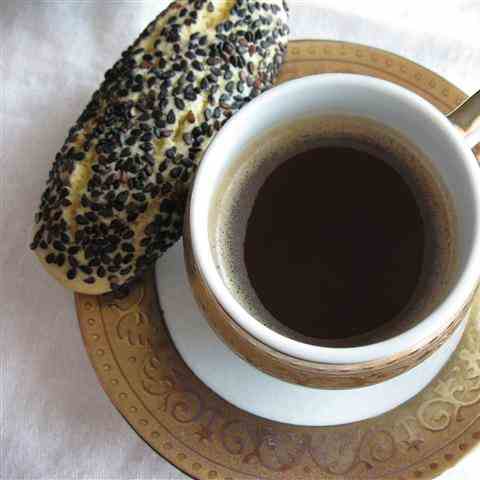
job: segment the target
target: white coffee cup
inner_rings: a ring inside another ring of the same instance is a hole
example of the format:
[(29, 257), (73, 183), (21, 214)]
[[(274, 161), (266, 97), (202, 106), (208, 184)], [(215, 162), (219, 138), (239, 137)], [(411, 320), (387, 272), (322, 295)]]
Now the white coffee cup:
[[(445, 363), (462, 336), (458, 334), (465, 326), (472, 301), (480, 279), (480, 170), (472, 150), (478, 140), (478, 132), (466, 135), (436, 108), (416, 94), (392, 83), (366, 76), (347, 74), (322, 74), (291, 81), (274, 88), (252, 101), (228, 122), (209, 146), (196, 176), (186, 217), (184, 239), (187, 265), (194, 294), (212, 327), (231, 349), (259, 369), (289, 382), (322, 388), (352, 388), (380, 382), (398, 375), (423, 362), (435, 362), (422, 383), (428, 384)], [(306, 116), (320, 116), (325, 114), (345, 115), (366, 118), (396, 130), (428, 156), (450, 194), (457, 224), (457, 255), (458, 267), (451, 289), (438, 307), (424, 319), (407, 331), (382, 341), (358, 347), (337, 348), (314, 345), (287, 337), (269, 328), (243, 308), (226, 285), (216, 265), (209, 235), (209, 222), (215, 195), (232, 163), (242, 154), (247, 146), (277, 125), (294, 122)], [(471, 124), (476, 112), (480, 113), (477, 97), (473, 98), (450, 117), (464, 127)], [(441, 348), (450, 354), (431, 357), (432, 353)]]

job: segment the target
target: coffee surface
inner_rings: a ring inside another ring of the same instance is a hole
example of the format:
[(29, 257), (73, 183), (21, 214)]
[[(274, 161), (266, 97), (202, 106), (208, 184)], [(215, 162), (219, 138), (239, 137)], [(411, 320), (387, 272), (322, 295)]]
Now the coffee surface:
[(320, 117), (309, 117), (269, 129), (248, 146), (225, 173), (222, 184), (216, 193), (210, 212), (209, 234), (213, 256), (221, 278), (237, 302), (255, 319), (274, 331), (297, 341), (318, 345), (343, 347), (365, 345), (398, 335), (425, 319), (443, 300), (451, 287), (456, 269), (456, 224), (449, 195), (429, 158), (399, 132), (364, 118), (328, 115)]
[(374, 329), (389, 321), (403, 309), (411, 298), (420, 278), (425, 244), (422, 214), (413, 193), (400, 174), (378, 156), (345, 143), (319, 147), (291, 157), (272, 172), (258, 192), (247, 225), (244, 246), (245, 264), (251, 284), (263, 305), (282, 324), (306, 336), (330, 339), (336, 339), (359, 335)]

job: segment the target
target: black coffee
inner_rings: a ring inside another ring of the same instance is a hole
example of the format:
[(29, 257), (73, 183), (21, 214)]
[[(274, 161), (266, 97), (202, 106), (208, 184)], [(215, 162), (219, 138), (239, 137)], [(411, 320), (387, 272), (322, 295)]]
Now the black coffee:
[(389, 321), (407, 305), (418, 284), (422, 268), (425, 245), (424, 226), (420, 208), (411, 189), (398, 172), (377, 156), (348, 146), (337, 145), (316, 148), (290, 158), (271, 173), (258, 192), (248, 221), (244, 244), (245, 264), (251, 284), (263, 305), (282, 324), (306, 336), (329, 339), (338, 339), (359, 335), (374, 329)]
[(224, 186), (219, 190), (211, 222), (212, 245), (220, 274), (237, 301), (255, 318), (273, 330), (296, 340), (317, 344), (351, 346), (370, 343), (403, 332), (423, 319), (441, 302), (449, 288), (455, 263), (455, 232), (449, 197), (428, 158), (399, 134), (371, 121), (346, 117), (326, 117), (278, 127), (244, 150), (245, 154), (225, 177)]

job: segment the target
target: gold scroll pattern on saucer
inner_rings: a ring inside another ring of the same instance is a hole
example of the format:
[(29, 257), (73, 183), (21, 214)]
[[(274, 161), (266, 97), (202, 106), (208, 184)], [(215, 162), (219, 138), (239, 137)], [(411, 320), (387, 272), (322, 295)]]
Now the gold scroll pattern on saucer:
[[(313, 478), (352, 478), (403, 478), (397, 474), (408, 472), (409, 466), (433, 458), (427, 467), (433, 471), (454, 460), (480, 439), (480, 426), (476, 424), (480, 414), (480, 358), (479, 307), (475, 305), (470, 325), (456, 356), (432, 386), (412, 401), (379, 418), (344, 426), (329, 428), (288, 426), (260, 419), (239, 410), (219, 398), (197, 379), (183, 362), (171, 342), (158, 310), (154, 285), (153, 280), (137, 286), (125, 300), (79, 296), (78, 309), (90, 313), (83, 330), (87, 342), (98, 346), (89, 350), (97, 359), (95, 365), (109, 395), (134, 428), (155, 448), (177, 465), (179, 458), (190, 459), (193, 473), (199, 472), (214, 459), (218, 465), (204, 478), (238, 478), (234, 473), (272, 478), (272, 472), (283, 474), (279, 478), (296, 478), (300, 474), (311, 474)], [(414, 471), (422, 478), (422, 469)], [(226, 474), (233, 464), (238, 467)]]
[[(140, 436), (171, 463), (195, 478), (212, 480), (271, 479), (353, 480), (370, 479), (431, 479), (453, 465), (480, 441), (480, 309), (478, 301), (474, 304), (467, 330), (456, 353), (434, 382), (412, 400), (392, 411), (377, 418), (338, 427), (299, 427), (268, 421), (242, 411), (224, 401), (195, 377), (178, 354), (167, 332), (156, 294), (153, 275), (149, 275), (133, 289), (125, 299), (119, 300), (109, 295), (98, 297), (76, 295), (77, 311), (86, 348), (102, 386), (113, 403)], [(348, 71), (378, 76), (411, 88), (447, 112), (464, 99), (464, 94), (439, 76), (412, 62), (384, 51), (347, 43), (324, 41), (292, 41), (282, 80), (309, 74), (333, 71)]]

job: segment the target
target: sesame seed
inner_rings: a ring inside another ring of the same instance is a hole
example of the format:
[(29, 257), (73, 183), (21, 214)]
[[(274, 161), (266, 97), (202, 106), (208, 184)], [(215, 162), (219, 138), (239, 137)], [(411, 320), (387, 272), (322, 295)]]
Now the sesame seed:
[(183, 110), (185, 107), (185, 103), (181, 98), (177, 97), (176, 96), (175, 101), (174, 99), (175, 105), (179, 110)]
[(181, 175), (182, 171), (182, 168), (180, 167), (174, 167), (170, 172), (171, 179), (172, 178), (177, 178)]
[(82, 215), (77, 215), (75, 218), (77, 223), (80, 225), (86, 225), (88, 224), (88, 220)]
[(167, 115), (167, 119), (166, 117), (167, 123), (174, 124), (176, 120), (175, 112), (172, 110), (170, 110)]
[(170, 159), (174, 159), (176, 155), (177, 150), (175, 146), (174, 146), (170, 148), (165, 152), (166, 157)]
[(76, 276), (77, 273), (75, 269), (74, 270), (73, 268), (68, 270), (66, 275), (69, 280), (74, 280)]
[(183, 137), (184, 142), (188, 145), (191, 145), (193, 142), (193, 138), (191, 134), (191, 133), (188, 132), (184, 134)]
[(125, 190), (121, 192), (116, 196), (115, 201), (123, 205), (127, 201), (129, 196), (129, 192), (126, 190)]
[(85, 217), (91, 222), (93, 223), (97, 221), (98, 217), (97, 216), (93, 211), (90, 211), (85, 213)]

